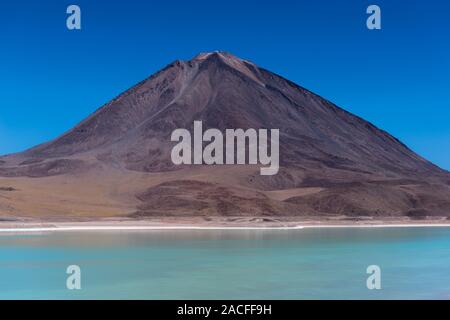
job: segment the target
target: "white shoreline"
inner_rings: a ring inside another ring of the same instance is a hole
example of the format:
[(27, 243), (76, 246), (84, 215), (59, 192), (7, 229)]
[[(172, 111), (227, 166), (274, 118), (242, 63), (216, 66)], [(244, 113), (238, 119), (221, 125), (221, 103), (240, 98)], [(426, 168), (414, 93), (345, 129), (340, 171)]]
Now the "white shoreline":
[(52, 232), (56, 231), (60, 232), (62, 231), (66, 232), (75, 231), (141, 231), (164, 230), (288, 230), (303, 229), (303, 226), (283, 227), (210, 227), (206, 226), (202, 227), (190, 226), (88, 226), (90, 227), (82, 226), (75, 226), (71, 227), (40, 227), (32, 228), (34, 227), (26, 228), (0, 228), (0, 233), (18, 233), (41, 232)]
[(286, 226), (266, 226), (256, 227), (222, 226), (62, 226), (40, 227), (20, 227), (0, 228), (0, 234), (5, 233), (25, 233), (48, 232), (71, 232), (94, 231), (147, 231), (164, 230), (168, 231), (185, 230), (220, 230), (224, 231), (231, 230), (298, 230), (310, 228), (406, 228), (433, 227), (450, 228), (450, 224), (374, 224), (346, 225), (342, 224), (336, 225), (309, 225)]
[(363, 224), (359, 225), (306, 225), (302, 227), (307, 228), (406, 228), (410, 228), (415, 227), (413, 228), (424, 227), (443, 227), (450, 228), (450, 224), (376, 224), (372, 225), (368, 224), (364, 225)]

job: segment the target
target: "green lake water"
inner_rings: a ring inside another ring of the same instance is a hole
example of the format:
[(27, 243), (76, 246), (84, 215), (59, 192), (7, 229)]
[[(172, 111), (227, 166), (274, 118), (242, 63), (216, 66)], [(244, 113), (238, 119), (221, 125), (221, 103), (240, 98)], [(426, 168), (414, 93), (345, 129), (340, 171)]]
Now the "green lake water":
[[(24, 235), (0, 235), (0, 299), (450, 299), (450, 228), (323, 228), (292, 230), (217, 230), (169, 231), (165, 230), (122, 232), (111, 231), (91, 232), (60, 232)], [(78, 265), (81, 269), (81, 290), (67, 290), (66, 285), (66, 270), (69, 265)], [(369, 265), (378, 265), (381, 269), (381, 290), (369, 290), (366, 285), (367, 276), (366, 270)]]

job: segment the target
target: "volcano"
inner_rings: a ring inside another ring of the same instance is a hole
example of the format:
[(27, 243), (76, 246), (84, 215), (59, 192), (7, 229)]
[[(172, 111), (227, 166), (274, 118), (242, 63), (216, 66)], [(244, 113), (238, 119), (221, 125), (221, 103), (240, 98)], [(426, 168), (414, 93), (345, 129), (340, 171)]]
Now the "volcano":
[[(325, 99), (263, 68), (225, 52), (202, 53), (189, 61), (176, 61), (133, 87), (103, 106), (71, 130), (56, 139), (20, 153), (0, 157), (0, 215), (35, 217), (133, 217), (188, 216), (211, 217), (259, 216), (331, 217), (335, 216), (358, 217), (367, 216), (424, 218), (428, 216), (450, 216), (450, 173), (436, 166), (415, 153), (393, 136)], [(216, 165), (173, 165), (170, 154), (175, 143), (171, 141), (171, 134), (177, 127), (192, 130), (194, 121), (202, 121), (204, 129), (216, 128), (224, 132), (227, 128), (256, 129), (279, 128), (280, 169), (277, 175), (261, 176), (257, 165)]]

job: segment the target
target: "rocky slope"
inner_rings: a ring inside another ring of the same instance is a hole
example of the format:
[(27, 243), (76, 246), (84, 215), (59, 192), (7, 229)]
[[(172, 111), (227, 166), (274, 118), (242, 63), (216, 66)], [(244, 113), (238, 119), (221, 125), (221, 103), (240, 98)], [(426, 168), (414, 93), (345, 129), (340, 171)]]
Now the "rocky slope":
[[(450, 174), (417, 155), (395, 138), (366, 121), (349, 113), (323, 98), (267, 70), (227, 53), (214, 52), (201, 54), (189, 61), (177, 61), (115, 98), (61, 137), (18, 154), (1, 157), (0, 162), (0, 213), (43, 216), (104, 215), (158, 216), (173, 215), (230, 216), (243, 215), (298, 216), (339, 215), (362, 216), (408, 216), (422, 218), (428, 215), (450, 216)], [(195, 120), (202, 120), (204, 129), (217, 128), (223, 131), (228, 128), (280, 128), (280, 172), (273, 176), (259, 176), (259, 166), (174, 166), (169, 154), (174, 145), (169, 138), (175, 128), (191, 129)], [(35, 189), (44, 184), (48, 193), (41, 192), (39, 201)], [(96, 188), (90, 194), (82, 191), (94, 184)], [(1, 188), (14, 188), (6, 192)]]

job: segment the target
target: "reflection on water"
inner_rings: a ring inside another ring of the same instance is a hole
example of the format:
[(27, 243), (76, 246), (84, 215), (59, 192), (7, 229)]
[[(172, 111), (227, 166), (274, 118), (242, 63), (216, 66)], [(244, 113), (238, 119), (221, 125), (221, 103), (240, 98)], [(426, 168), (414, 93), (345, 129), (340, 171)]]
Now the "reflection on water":
[[(382, 299), (450, 298), (450, 228), (324, 228), (318, 229), (284, 230), (184, 230), (170, 231), (164, 230), (116, 232), (118, 231), (49, 233), (26, 235), (0, 235), (0, 298), (47, 298), (70, 299), (76, 298), (161, 299), (336, 299), (356, 298), (361, 299)], [(66, 289), (66, 267), (74, 264), (80, 266), (82, 271), (82, 291), (70, 291)], [(371, 291), (366, 288), (366, 267), (375, 264), (382, 268), (382, 290)]]

